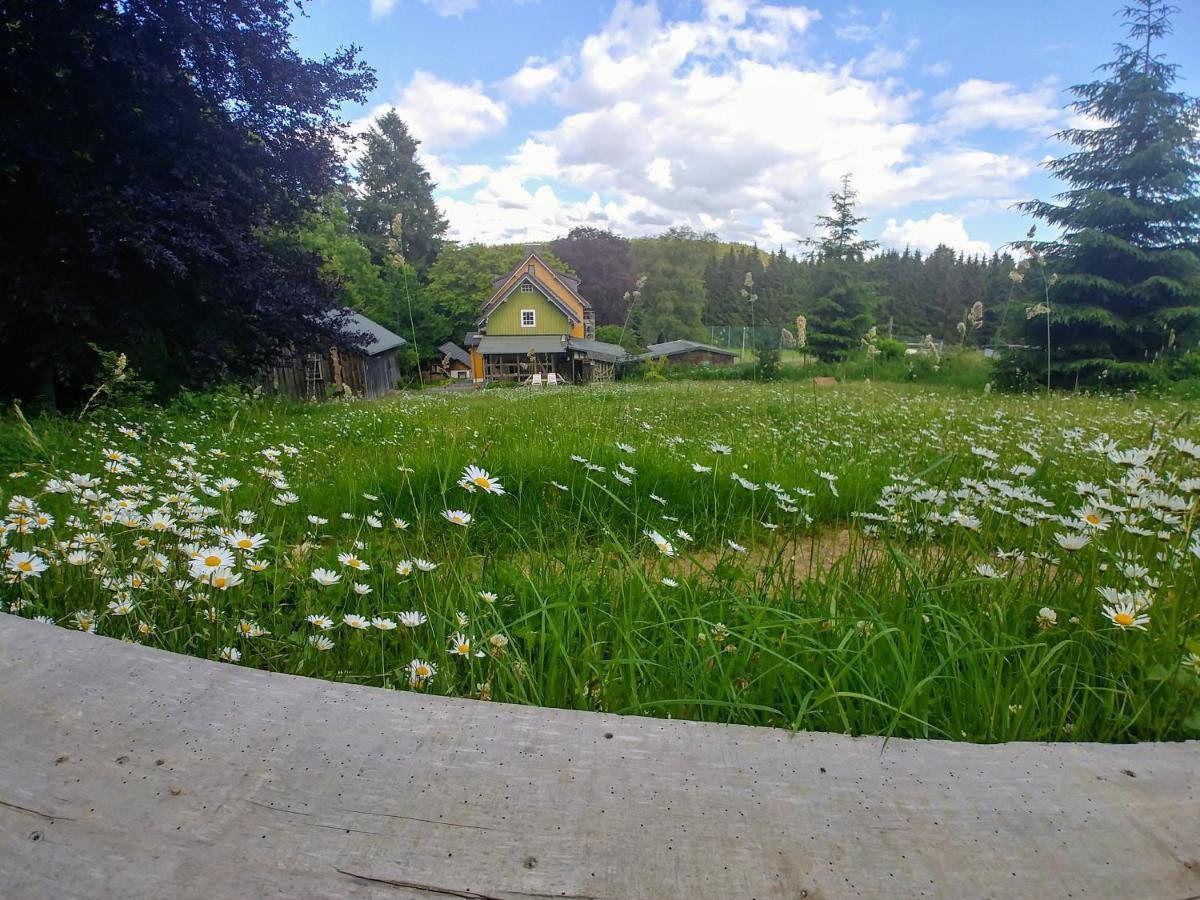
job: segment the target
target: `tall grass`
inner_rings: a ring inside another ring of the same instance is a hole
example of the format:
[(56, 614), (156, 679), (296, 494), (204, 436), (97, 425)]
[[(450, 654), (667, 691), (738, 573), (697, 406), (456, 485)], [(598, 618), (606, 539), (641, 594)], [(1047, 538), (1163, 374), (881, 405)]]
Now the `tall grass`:
[[(1193, 535), (1200, 462), (1188, 449), (1198, 430), (1184, 404), (1067, 397), (1027, 399), (917, 386), (668, 383), (573, 390), (410, 395), (375, 403), (287, 405), (227, 397), (86, 424), (34, 420), (35, 443), (14, 421), (3, 424), (4, 500), (10, 507), (7, 553), (33, 553), (49, 567), (25, 576), (7, 560), (10, 582), (0, 593), (6, 610), (215, 660), (232, 647), (243, 665), (410, 690), (409, 661), (431, 661), (438, 673), (415, 689), (519, 703), (841, 732), (991, 741), (1180, 739), (1197, 731), (1200, 546)], [(239, 527), (268, 540), (257, 553), (234, 553), (242, 585), (218, 591), (195, 577), (189, 559)], [(416, 628), (356, 630), (341, 623), (344, 614), (395, 618), (403, 611), (421, 611), (429, 620)], [(458, 483), (467, 464), (480, 464), (502, 481), (504, 495), (465, 491)], [(1119, 627), (1104, 609), (1125, 598), (1150, 618), (1145, 630)], [(438, 564), (432, 572), (396, 573), (396, 563), (420, 557)], [(316, 567), (339, 571), (341, 583), (323, 588), (310, 577)], [(176, 524), (154, 532), (147, 517), (163, 506)], [(372, 567), (362, 573), (337, 562), (339, 552), (354, 553)], [(94, 475), (96, 487), (68, 488), (70, 473)], [(1086, 535), (1079, 551), (1060, 548), (1055, 536)], [(464, 529), (441, 516), (458, 508), (474, 517)], [(134, 456), (105, 472), (105, 449)], [(471, 641), (467, 656), (449, 652), (456, 633)], [(323, 632), (305, 620), (315, 613), (339, 623)], [(672, 554), (659, 552), (648, 530), (670, 541)], [(262, 573), (244, 569), (250, 557), (270, 564)], [(320, 634), (336, 645), (321, 651), (308, 640)], [(54, 518), (49, 527), (29, 523), (40, 511)], [(241, 623), (270, 633), (247, 637)], [(1117, 456), (1139, 447), (1147, 459)]]

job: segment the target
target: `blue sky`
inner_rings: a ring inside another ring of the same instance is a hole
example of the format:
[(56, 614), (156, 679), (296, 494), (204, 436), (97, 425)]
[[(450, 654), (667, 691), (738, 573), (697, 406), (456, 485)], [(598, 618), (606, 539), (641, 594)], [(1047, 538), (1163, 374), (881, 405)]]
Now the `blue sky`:
[[(1009, 208), (1020, 199), (1050, 196), (1058, 187), (1038, 165), (1065, 150), (1050, 137), (1064, 125), (1085, 124), (1066, 109), (1065, 87), (1090, 78), (1123, 34), (1113, 3), (1012, 0), (1001, 5), (923, 0), (845, 4), (750, 0), (310, 0), (294, 29), (299, 50), (313, 56), (353, 42), (378, 74), (379, 84), (368, 105), (344, 110), (360, 129), (384, 109), (395, 108), (422, 141), (422, 159), (440, 186), (436, 194), (457, 239), (491, 242), (551, 239), (578, 225), (594, 225), (634, 237), (684, 225), (772, 248), (808, 237), (841, 173), (853, 172), (868, 222), (863, 232), (887, 245), (929, 248), (942, 241), (969, 252), (987, 252), (1023, 235), (1030, 223)], [(1200, 1), (1180, 0), (1174, 35), (1161, 48), (1181, 68), (1183, 90), (1200, 94), (1200, 21)]]

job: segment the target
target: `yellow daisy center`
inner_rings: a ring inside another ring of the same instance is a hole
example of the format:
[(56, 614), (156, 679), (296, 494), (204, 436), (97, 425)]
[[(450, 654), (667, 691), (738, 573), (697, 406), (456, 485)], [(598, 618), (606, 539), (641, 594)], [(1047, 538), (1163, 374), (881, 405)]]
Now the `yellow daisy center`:
[(206, 566), (215, 567), (219, 566), (222, 561), (221, 557), (216, 555), (210, 555), (204, 558), (204, 562)]
[(483, 476), (477, 476), (474, 480), (475, 484), (480, 487), (486, 489), (490, 488), (491, 484), (490, 480)]
[(248, 538), (243, 538), (238, 541), (238, 546), (243, 549), (249, 549), (252, 545), (252, 541)]
[(1089, 524), (1093, 525), (1097, 525), (1100, 523), (1101, 519), (1099, 515), (1095, 513), (1090, 513), (1085, 517)]
[(22, 561), (18, 563), (18, 567), (21, 571), (26, 572), (31, 572), (33, 568), (32, 563), (28, 561)]
[(1131, 613), (1125, 612), (1120, 612), (1113, 617), (1113, 621), (1118, 625), (1122, 627), (1129, 627), (1133, 625), (1134, 621), (1134, 617)]

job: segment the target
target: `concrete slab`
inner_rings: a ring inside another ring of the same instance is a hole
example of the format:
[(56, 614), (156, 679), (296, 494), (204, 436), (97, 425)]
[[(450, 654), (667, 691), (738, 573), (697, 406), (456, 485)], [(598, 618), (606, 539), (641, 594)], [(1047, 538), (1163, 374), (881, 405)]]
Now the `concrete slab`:
[(424, 696), (271, 674), (160, 652), (0, 615), (0, 895), (10, 898), (110, 897), (153, 898), (271, 897), (659, 898), (1007, 897), (1183, 898), (1200, 896), (1200, 811), (1196, 743), (1129, 746), (1016, 744), (992, 746), (835, 736), (539, 709)]

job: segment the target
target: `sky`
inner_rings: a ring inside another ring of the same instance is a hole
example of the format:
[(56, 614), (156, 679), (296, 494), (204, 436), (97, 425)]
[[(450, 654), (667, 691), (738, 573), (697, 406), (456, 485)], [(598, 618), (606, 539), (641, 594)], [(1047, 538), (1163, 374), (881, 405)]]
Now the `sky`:
[[(395, 109), (421, 142), (420, 158), (438, 185), (434, 196), (449, 221), (451, 239), (491, 243), (551, 240), (580, 225), (605, 228), (630, 237), (652, 235), (683, 224), (731, 240), (800, 252), (843, 174), (852, 173), (866, 221), (862, 233), (886, 246), (930, 250), (941, 242), (968, 253), (990, 253), (1023, 236), (1031, 223), (1012, 204), (1062, 190), (1041, 165), (1070, 149), (1052, 137), (1062, 127), (1091, 125), (1068, 108), (1067, 86), (1090, 80), (1124, 34), (1113, 0), (1009, 0), (1003, 3), (926, 1), (842, 3), (759, 0), (309, 0), (293, 30), (299, 51), (316, 57), (353, 43), (378, 74), (378, 86), (366, 104), (342, 109), (359, 131), (385, 110)], [(1175, 32), (1160, 48), (1181, 70), (1181, 90), (1200, 94), (1200, 0), (1176, 0)]]

